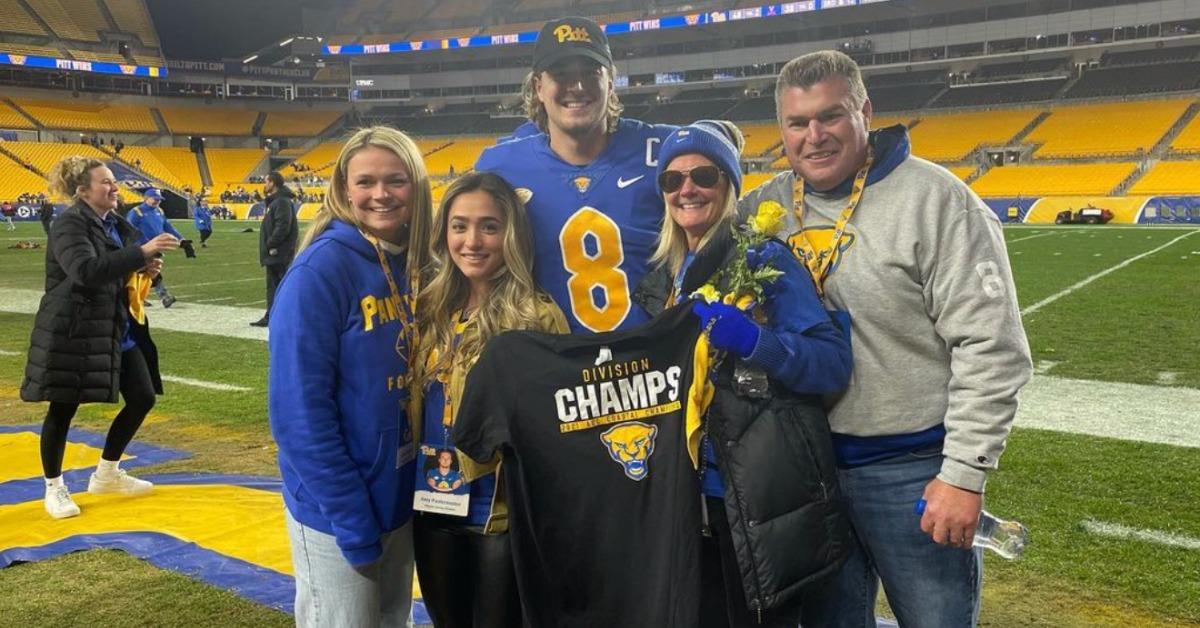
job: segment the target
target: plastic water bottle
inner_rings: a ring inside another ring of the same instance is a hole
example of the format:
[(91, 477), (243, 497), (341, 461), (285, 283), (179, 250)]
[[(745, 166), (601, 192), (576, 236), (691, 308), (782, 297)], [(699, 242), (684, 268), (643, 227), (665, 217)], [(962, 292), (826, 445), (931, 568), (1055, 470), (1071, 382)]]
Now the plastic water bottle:
[[(1010, 560), (1016, 560), (1020, 558), (1028, 541), (1028, 530), (1020, 522), (1003, 520), (985, 511), (981, 511), (979, 520), (973, 542), (973, 547), (980, 547), (991, 550), (1003, 558)], [(922, 498), (915, 503), (914, 511), (918, 516), (925, 512), (926, 500)]]

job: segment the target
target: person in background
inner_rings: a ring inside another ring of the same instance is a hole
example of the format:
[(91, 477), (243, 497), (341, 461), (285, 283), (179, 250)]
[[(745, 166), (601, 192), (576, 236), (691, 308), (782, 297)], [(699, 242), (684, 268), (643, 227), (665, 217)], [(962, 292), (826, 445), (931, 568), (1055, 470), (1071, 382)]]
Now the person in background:
[[(418, 296), (418, 317), (421, 342), (417, 363), (423, 366), (413, 397), (421, 402), (421, 449), (445, 452), (443, 479), (454, 447), (450, 434), (467, 376), (487, 341), (502, 331), (517, 329), (562, 333), (569, 331), (566, 319), (550, 297), (536, 288), (530, 269), (533, 252), (532, 236), (525, 208), (510, 185), (496, 173), (466, 173), (448, 186), (433, 231), (432, 254), (434, 262), (431, 280)], [(497, 485), (496, 464), (478, 465), (460, 455), (463, 479), (470, 481), (469, 506), (465, 516), (420, 511), (415, 522), (416, 564), (426, 606), (436, 627), (520, 627), (521, 613), (507, 528), (507, 505)], [(434, 490), (454, 490), (458, 486), (450, 480), (443, 489), (434, 484)]]
[(48, 235), (50, 231), (51, 224), (54, 218), (54, 204), (47, 198), (42, 198), (41, 200), (38, 214), (45, 233)]
[(16, 230), (13, 218), (16, 212), (16, 209), (12, 203), (6, 200), (0, 206), (0, 213), (8, 224), (8, 231), (12, 231)]
[[(767, 266), (781, 274), (766, 284), (759, 303), (741, 303), (699, 300), (692, 302), (711, 347), (726, 357), (708, 371), (715, 387), (700, 446), (702, 507), (700, 627), (706, 628), (768, 626), (795, 628), (799, 622), (800, 594), (803, 588), (830, 574), (849, 552), (850, 530), (837, 490), (830, 433), (819, 395), (840, 393), (850, 379), (851, 361), (849, 342), (826, 312), (807, 274), (783, 243), (771, 239), (742, 254), (733, 235), (742, 176), (738, 161), (744, 137), (733, 123), (703, 120), (679, 129), (665, 140), (660, 150), (657, 180), (667, 211), (654, 257), (657, 268), (645, 277), (634, 297), (652, 314), (689, 299), (703, 285), (727, 295), (732, 289), (728, 278), (720, 273), (745, 254), (750, 271)], [(735, 367), (764, 376), (759, 391), (742, 393), (734, 382)], [(761, 557), (770, 557), (771, 568), (758, 568)]]
[(411, 287), (419, 282), (415, 272), (426, 264), (431, 206), (430, 182), (418, 146), (404, 134), (386, 126), (358, 130), (344, 145), (334, 165), (327, 198), (307, 232), (299, 255), (278, 290), (269, 337), (268, 408), (271, 432), (278, 446), (286, 521), (296, 580), (295, 620), (301, 627), (409, 626), (413, 575), (412, 508), (416, 472), (413, 424), (418, 418), (409, 411), (409, 366), (415, 328)]
[(299, 229), (294, 202), (295, 195), (287, 185), (283, 176), (277, 172), (270, 172), (263, 189), (266, 196), (264, 216), (260, 229), (260, 264), (264, 267), (266, 274), (266, 312), (261, 319), (249, 325), (258, 327), (267, 327), (277, 288), (282, 280), (296, 252)]
[[(997, 466), (1016, 412), (1018, 391), (1031, 378), (1031, 362), (999, 219), (967, 185), (942, 167), (911, 155), (908, 132), (900, 125), (870, 131), (872, 107), (856, 61), (837, 51), (818, 51), (794, 59), (781, 68), (775, 94), (782, 144), (791, 167), (742, 198), (744, 215), (770, 200), (789, 210), (788, 242), (810, 273), (826, 305), (850, 332), (854, 355), (854, 377), (845, 393), (834, 400), (829, 417), (837, 456), (839, 482), (846, 496), (856, 541), (845, 567), (828, 584), (805, 592), (803, 625), (809, 628), (874, 625), (875, 600), (880, 580), (900, 625), (934, 628), (976, 625), (982, 577), (981, 549), (971, 550), (988, 472)], [(922, 516), (913, 513), (918, 500), (927, 502)]]
[(212, 215), (209, 208), (203, 199), (199, 199), (193, 210), (193, 214), (194, 226), (200, 234), (200, 242), (202, 248), (207, 248), (206, 242), (212, 234)]
[(132, 477), (118, 467), (122, 455), (162, 391), (157, 355), (141, 305), (150, 279), (162, 270), (162, 253), (178, 248), (178, 239), (165, 232), (141, 244), (141, 233), (115, 211), (119, 197), (116, 179), (103, 161), (74, 155), (58, 162), (49, 170), (50, 189), (73, 203), (55, 222), (49, 234), (45, 268), (47, 286), (36, 313), (20, 396), (25, 402), (50, 402), (41, 433), (41, 459), (46, 485), (44, 508), (55, 520), (80, 514), (62, 478), (62, 466), (69, 427), (80, 403), (117, 403), (119, 394), (125, 404), (112, 421), (96, 471), (89, 478), (88, 493), (144, 494), (153, 488), (150, 482)]
[[(129, 211), (127, 217), (130, 223), (142, 233), (139, 243), (143, 244), (163, 233), (168, 233), (181, 242), (184, 238), (166, 217), (160, 206), (163, 196), (158, 189), (152, 187), (145, 190), (143, 194), (143, 202)], [(164, 308), (169, 308), (176, 302), (176, 298), (170, 292), (162, 275), (158, 274), (154, 281), (153, 287)]]

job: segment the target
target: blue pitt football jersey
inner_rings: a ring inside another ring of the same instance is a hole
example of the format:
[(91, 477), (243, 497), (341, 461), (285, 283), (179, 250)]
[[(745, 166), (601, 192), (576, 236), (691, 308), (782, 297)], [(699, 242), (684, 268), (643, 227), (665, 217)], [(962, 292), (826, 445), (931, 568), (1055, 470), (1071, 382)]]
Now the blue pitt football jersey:
[(553, 298), (565, 314), (573, 332), (603, 332), (627, 327), (647, 320), (648, 316), (632, 302), (631, 294), (647, 271), (664, 215), (663, 201), (654, 181), (660, 144), (677, 127), (651, 124), (623, 118), (605, 150), (589, 165), (577, 166), (566, 163), (551, 150), (545, 133), (519, 138), (486, 149), (477, 162), (476, 170), (495, 172), (505, 178), (525, 200), (533, 232), (535, 254), (534, 273), (537, 284)]

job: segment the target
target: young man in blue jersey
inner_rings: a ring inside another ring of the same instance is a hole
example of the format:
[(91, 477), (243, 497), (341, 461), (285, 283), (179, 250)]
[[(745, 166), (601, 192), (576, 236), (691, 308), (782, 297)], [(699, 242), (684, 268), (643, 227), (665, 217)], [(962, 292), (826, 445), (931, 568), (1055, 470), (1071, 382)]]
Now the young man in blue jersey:
[[(127, 218), (132, 225), (140, 230), (142, 235), (138, 245), (144, 244), (163, 233), (168, 233), (183, 241), (185, 239), (166, 217), (159, 206), (163, 199), (162, 193), (156, 188), (147, 188), (144, 193), (143, 203), (129, 211)], [(161, 274), (155, 278), (152, 285), (163, 306), (168, 308), (175, 303), (176, 299), (169, 291)]]
[(534, 47), (532, 71), (525, 80), (523, 95), (528, 116), (540, 133), (519, 134), (482, 152), (475, 169), (502, 175), (526, 202), (533, 232), (535, 255), (534, 275), (539, 287), (552, 296), (566, 316), (573, 332), (604, 332), (646, 321), (647, 315), (631, 301), (631, 292), (646, 272), (664, 214), (663, 202), (654, 182), (660, 144), (676, 127), (620, 118), (622, 108), (613, 89), (613, 59), (605, 33), (596, 23), (581, 17), (567, 17), (545, 24)]

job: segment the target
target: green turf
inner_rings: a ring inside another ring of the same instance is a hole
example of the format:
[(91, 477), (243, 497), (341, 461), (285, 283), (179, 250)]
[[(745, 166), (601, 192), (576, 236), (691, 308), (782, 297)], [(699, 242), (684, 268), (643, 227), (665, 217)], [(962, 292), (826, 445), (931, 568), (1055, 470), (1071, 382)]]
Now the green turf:
[[(1017, 428), (989, 485), (988, 508), (1002, 516), (1020, 519), (1032, 530), (1027, 558), (1013, 564), (988, 557), (983, 626), (1061, 626), (1200, 625), (1200, 552), (1134, 541), (1106, 539), (1084, 531), (1081, 522), (1091, 519), (1200, 538), (1200, 450)], [(1200, 230), (1104, 227), (1092, 228), (1017, 227), (1005, 229), (1021, 307), (1028, 307), (1106, 269), (1189, 232), (1196, 235), (1097, 280), (1026, 317), (1026, 327), (1035, 361), (1056, 361), (1050, 375), (1102, 382), (1155, 383), (1161, 371), (1175, 372), (1177, 385), (1200, 389), (1200, 271)], [(246, 393), (218, 392), (170, 383), (138, 439), (192, 451), (195, 457), (154, 469), (274, 474), (274, 449), (265, 420), (266, 346), (261, 342), (154, 329), (165, 373), (252, 388)], [(138, 563), (113, 552), (94, 552), (0, 571), (0, 617), (15, 617), (18, 625), (71, 625), (74, 617), (87, 617), (90, 624), (149, 625), (165, 616), (180, 616), (180, 625), (241, 625), (241, 621), (274, 625), (280, 616), (206, 586)], [(172, 289), (187, 301), (228, 298), (215, 304), (245, 306), (246, 322), (261, 315), (262, 271), (257, 264), (257, 233), (239, 233), (255, 223), (217, 222), (214, 237), (196, 260), (169, 255), (165, 271)], [(32, 319), (28, 315), (0, 313), (0, 350), (22, 354), (0, 358), (0, 423), (39, 422), (43, 407), (15, 401)], [(13, 235), (0, 231), (0, 288), (40, 289), (44, 251), (8, 250)], [(52, 598), (56, 609), (48, 611), (47, 590), (75, 590), (94, 580), (108, 582), (131, 568), (136, 565), (138, 593), (121, 598), (121, 604), (102, 604), (87, 595)], [(116, 407), (99, 404), (82, 409), (79, 424), (103, 431)], [(43, 240), (39, 224), (27, 222), (15, 236)], [(1200, 408), (1179, 408), (1200, 424)]]

